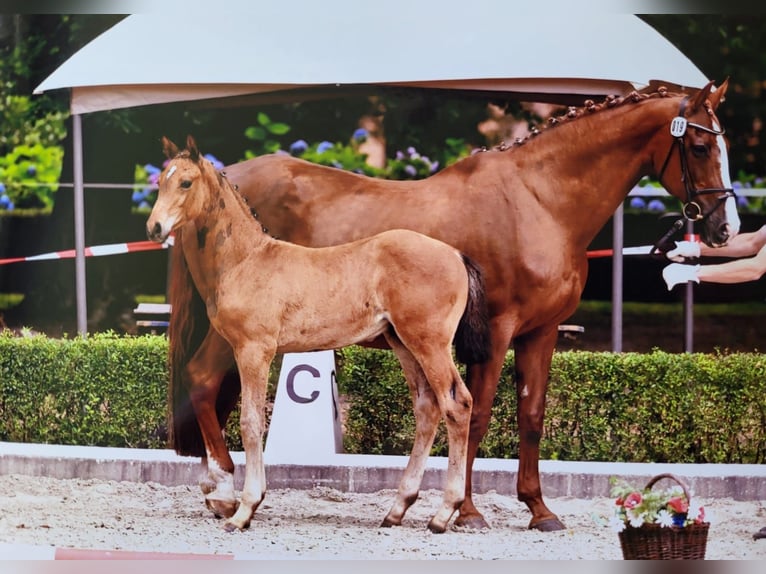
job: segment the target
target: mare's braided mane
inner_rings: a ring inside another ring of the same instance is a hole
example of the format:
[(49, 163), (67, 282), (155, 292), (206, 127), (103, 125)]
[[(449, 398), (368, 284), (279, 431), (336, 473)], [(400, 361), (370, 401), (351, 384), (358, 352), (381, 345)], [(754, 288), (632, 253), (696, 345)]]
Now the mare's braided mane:
[(570, 106), (563, 115), (549, 117), (542, 131), (536, 126), (532, 126), (528, 135), (523, 138), (518, 138), (510, 145), (504, 141), (491, 148), (483, 147), (476, 151), (482, 152), (489, 151), (506, 151), (522, 145), (530, 139), (536, 137), (548, 129), (564, 123), (570, 122), (584, 116), (593, 114), (606, 109), (610, 109), (655, 98), (663, 98), (684, 95), (670, 92), (666, 87), (660, 86), (655, 92), (645, 93), (634, 91), (624, 97), (612, 95), (606, 96), (603, 102), (596, 103), (591, 99), (586, 99), (582, 107)]

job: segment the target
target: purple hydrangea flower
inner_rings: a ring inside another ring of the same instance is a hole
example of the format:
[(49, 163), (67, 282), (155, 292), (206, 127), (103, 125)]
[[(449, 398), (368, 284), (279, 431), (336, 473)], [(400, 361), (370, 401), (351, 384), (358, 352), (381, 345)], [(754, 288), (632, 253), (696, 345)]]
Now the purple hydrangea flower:
[(636, 209), (642, 209), (646, 208), (646, 203), (644, 199), (640, 197), (633, 197), (630, 201), (630, 207)]
[(0, 194), (4, 194), (6, 191), (6, 186), (2, 183), (0, 181)]
[(15, 206), (13, 202), (12, 202), (7, 194), (3, 193), (0, 197), (0, 208), (10, 211), (14, 209)]
[(744, 196), (737, 196), (736, 203), (738, 208), (744, 208), (748, 207), (749, 203), (748, 198)]
[(306, 141), (302, 139), (298, 139), (289, 146), (289, 153), (294, 156), (300, 156), (308, 149), (308, 145)]
[(330, 142), (325, 140), (325, 141), (320, 142), (317, 147), (317, 153), (323, 153), (333, 148), (335, 146)]
[(215, 168), (215, 169), (219, 170), (224, 168), (224, 164), (213, 155), (211, 154), (205, 154), (203, 157), (212, 163)]
[(367, 140), (369, 134), (367, 130), (363, 128), (358, 128), (353, 132), (352, 139), (357, 142), (361, 143)]
[(408, 165), (404, 167), (404, 172), (411, 177), (415, 177), (417, 175), (417, 171), (415, 167), (412, 165)]
[(35, 165), (29, 165), (26, 171), (28, 177), (34, 177), (37, 173), (37, 169)]
[(665, 210), (665, 206), (663, 202), (661, 200), (657, 199), (653, 199), (648, 203), (647, 208), (648, 210), (653, 211), (663, 211)]
[[(146, 164), (144, 167), (145, 171), (149, 174), (159, 174), (161, 171), (161, 169), (151, 164)], [(166, 160), (167, 163), (170, 160)]]

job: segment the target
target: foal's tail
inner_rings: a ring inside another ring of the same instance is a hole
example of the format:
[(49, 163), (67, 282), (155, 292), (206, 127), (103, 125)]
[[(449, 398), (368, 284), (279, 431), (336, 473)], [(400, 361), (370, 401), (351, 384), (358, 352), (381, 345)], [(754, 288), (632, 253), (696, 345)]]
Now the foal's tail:
[(484, 279), (481, 267), (463, 253), (463, 260), (468, 276), (468, 297), (465, 309), (458, 326), (455, 336), (456, 354), (458, 361), (467, 364), (483, 363), (488, 360), (490, 353), (490, 336), (488, 307)]
[[(175, 247), (172, 248), (169, 300), (172, 309), (168, 329), (169, 347), (168, 362), (170, 378), (168, 392), (169, 409), (168, 414), (169, 444), (179, 455), (196, 456), (205, 456), (206, 452), (199, 425), (191, 403), (186, 367), (211, 327), (208, 319), (204, 302), (195, 287), (183, 253), (181, 230), (177, 230), (176, 235)], [(225, 375), (217, 398), (216, 409), (221, 427), (225, 425), (226, 419), (237, 401), (240, 390), (239, 374), (234, 370)]]

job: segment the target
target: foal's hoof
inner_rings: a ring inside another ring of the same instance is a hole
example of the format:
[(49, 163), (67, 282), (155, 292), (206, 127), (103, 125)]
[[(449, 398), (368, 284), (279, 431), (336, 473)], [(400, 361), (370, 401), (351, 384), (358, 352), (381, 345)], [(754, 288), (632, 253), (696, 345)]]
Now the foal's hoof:
[(388, 516), (386, 516), (380, 525), (380, 528), (389, 528), (395, 526), (399, 526), (401, 525), (401, 521), (397, 521), (393, 519)]
[(766, 539), (766, 527), (764, 527), (754, 534), (753, 533), (753, 538), (754, 540), (761, 539)]
[(440, 525), (441, 524), (436, 524), (432, 519), (428, 524), (428, 529), (431, 533), (438, 534), (444, 533), (446, 530), (446, 524)]
[(550, 532), (562, 530), (566, 529), (565, 525), (556, 517), (545, 519), (538, 522), (530, 522), (528, 529), (532, 530), (533, 529), (544, 532)]
[(240, 527), (228, 521), (225, 521), (222, 527), (223, 531), (230, 533), (238, 531), (244, 531), (249, 527), (249, 523), (242, 527)]
[(478, 514), (466, 515), (461, 515), (456, 518), (455, 523), (456, 526), (461, 528), (475, 530), (490, 529), (490, 526), (481, 514), (477, 513)]

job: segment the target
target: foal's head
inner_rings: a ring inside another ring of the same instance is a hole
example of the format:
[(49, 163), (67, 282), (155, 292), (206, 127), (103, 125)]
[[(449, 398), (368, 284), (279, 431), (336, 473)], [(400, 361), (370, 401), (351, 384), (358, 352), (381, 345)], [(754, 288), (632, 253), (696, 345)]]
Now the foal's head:
[(217, 173), (211, 162), (201, 156), (193, 138), (188, 135), (185, 150), (180, 150), (171, 140), (163, 136), (162, 141), (164, 154), (170, 160), (160, 175), (158, 196), (147, 222), (147, 235), (151, 240), (159, 242), (164, 241), (171, 231), (201, 214), (206, 207), (206, 201), (211, 190), (210, 186), (217, 181)]

